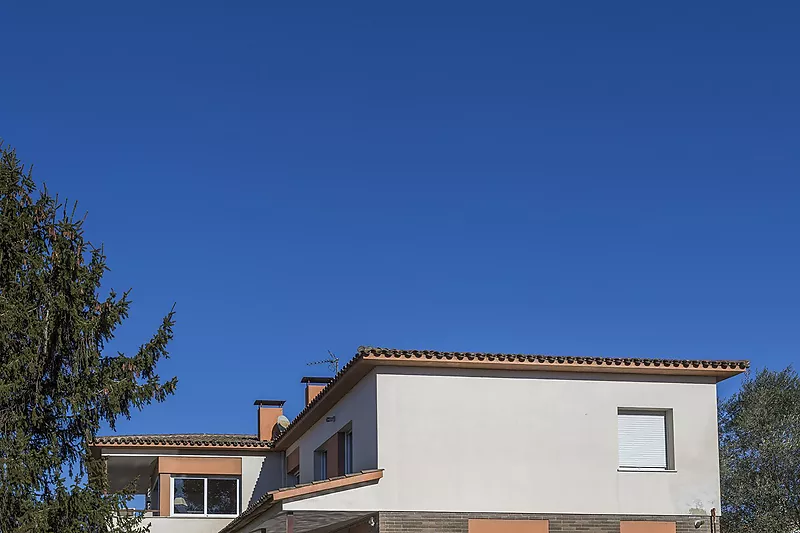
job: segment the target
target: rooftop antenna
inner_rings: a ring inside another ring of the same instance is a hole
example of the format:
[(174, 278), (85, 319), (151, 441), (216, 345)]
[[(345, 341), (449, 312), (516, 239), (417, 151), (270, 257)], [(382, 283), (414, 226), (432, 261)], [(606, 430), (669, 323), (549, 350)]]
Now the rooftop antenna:
[(307, 363), (307, 366), (319, 365), (323, 364), (327, 364), (329, 368), (333, 371), (334, 375), (338, 374), (339, 366), (339, 358), (332, 352), (328, 349), (329, 358), (323, 360)]

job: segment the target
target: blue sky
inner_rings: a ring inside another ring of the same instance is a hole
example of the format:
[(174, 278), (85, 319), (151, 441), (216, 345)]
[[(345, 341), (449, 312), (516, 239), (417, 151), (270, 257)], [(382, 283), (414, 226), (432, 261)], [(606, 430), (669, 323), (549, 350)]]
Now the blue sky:
[[(797, 360), (800, 346), (800, 210), (799, 4), (604, 2), (352, 2), (124, 3), (16, 3), (3, 6), (0, 136), (35, 167), (34, 177), (88, 210), (87, 234), (106, 248), (110, 266), (106, 287), (133, 288), (134, 305), (112, 348), (129, 352), (145, 340), (176, 301), (176, 339), (160, 374), (180, 377), (178, 395), (118, 426), (121, 432), (255, 432), (254, 398), (285, 399), (290, 417), (302, 408), (301, 376), (323, 372), (305, 365), (332, 350), (346, 360), (363, 344), (406, 348), (615, 356), (751, 359), (755, 365), (779, 368)], [(735, 390), (733, 382), (721, 385), (722, 395)]]

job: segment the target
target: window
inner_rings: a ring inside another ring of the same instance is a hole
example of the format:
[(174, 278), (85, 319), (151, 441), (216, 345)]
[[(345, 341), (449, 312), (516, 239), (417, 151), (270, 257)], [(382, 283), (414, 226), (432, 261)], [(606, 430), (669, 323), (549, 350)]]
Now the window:
[(319, 450), (315, 452), (314, 477), (315, 481), (327, 479), (327, 470), (328, 472), (327, 463), (327, 450)]
[(349, 474), (353, 472), (353, 434), (351, 430), (344, 433), (344, 474)]
[(652, 470), (668, 470), (673, 468), (672, 460), (671, 411), (639, 410), (619, 409), (618, 414), (619, 467), (623, 469)]
[(205, 478), (196, 479), (182, 478), (174, 479), (173, 514), (205, 514)]
[(172, 506), (174, 515), (205, 516), (236, 516), (239, 511), (239, 478), (219, 477), (182, 477), (172, 477)]

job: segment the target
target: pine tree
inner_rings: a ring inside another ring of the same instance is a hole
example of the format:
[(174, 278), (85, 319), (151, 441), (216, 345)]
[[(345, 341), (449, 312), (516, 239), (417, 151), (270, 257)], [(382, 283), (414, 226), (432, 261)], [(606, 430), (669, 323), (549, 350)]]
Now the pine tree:
[(39, 190), (13, 150), (0, 146), (0, 533), (47, 533), (134, 532), (145, 531), (140, 519), (117, 514), (131, 498), (131, 490), (109, 491), (101, 459), (91, 455), (89, 445), (104, 422), (112, 428), (120, 417), (130, 418), (131, 412), (155, 401), (160, 402), (175, 391), (176, 377), (163, 382), (154, 370), (159, 360), (168, 357), (167, 346), (173, 335), (173, 310), (168, 313), (153, 336), (134, 355), (108, 354), (104, 347), (114, 336), (115, 330), (128, 316), (130, 302), (127, 291), (119, 297), (113, 290), (103, 297), (100, 284), (107, 267), (103, 248), (96, 248), (84, 236), (83, 219), (75, 217), (75, 208), (60, 203), (43, 188)]

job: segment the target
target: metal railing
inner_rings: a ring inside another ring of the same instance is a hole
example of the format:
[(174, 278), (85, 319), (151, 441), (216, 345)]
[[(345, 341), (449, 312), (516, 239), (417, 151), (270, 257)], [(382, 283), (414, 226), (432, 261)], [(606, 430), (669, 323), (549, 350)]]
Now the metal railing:
[(160, 511), (151, 509), (146, 510), (142, 509), (133, 509), (127, 508), (119, 511), (119, 515), (126, 517), (131, 517), (135, 516), (148, 518), (151, 517), (156, 517), (160, 516)]

